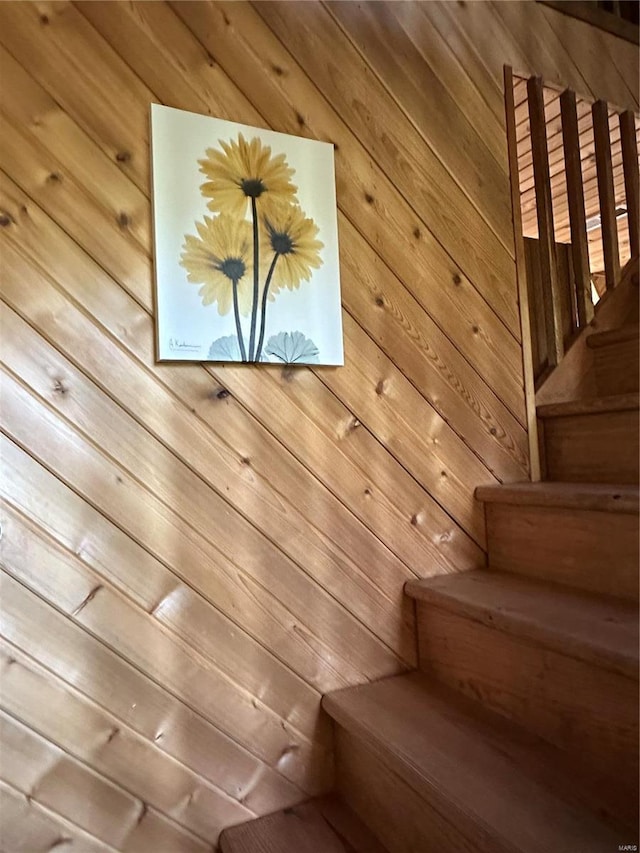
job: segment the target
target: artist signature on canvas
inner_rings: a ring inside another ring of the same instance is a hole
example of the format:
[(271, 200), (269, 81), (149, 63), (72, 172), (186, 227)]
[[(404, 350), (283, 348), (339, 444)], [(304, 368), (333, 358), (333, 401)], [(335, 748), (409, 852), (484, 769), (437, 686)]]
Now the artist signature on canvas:
[(191, 344), (179, 339), (173, 338), (169, 338), (169, 348), (171, 351), (192, 352), (198, 352), (202, 349), (200, 344)]

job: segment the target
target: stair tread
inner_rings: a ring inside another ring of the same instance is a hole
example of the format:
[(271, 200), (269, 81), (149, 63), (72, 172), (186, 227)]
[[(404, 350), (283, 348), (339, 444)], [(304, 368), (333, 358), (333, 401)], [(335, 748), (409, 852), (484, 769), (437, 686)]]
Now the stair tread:
[(554, 403), (538, 406), (536, 410), (539, 417), (545, 418), (604, 413), (611, 412), (637, 410), (639, 407), (640, 395), (635, 392), (623, 394), (588, 398), (577, 400)]
[(592, 333), (586, 339), (587, 346), (593, 349), (595, 349), (629, 341), (640, 339), (640, 326), (637, 324), (627, 324), (614, 329)]
[(538, 483), (524, 482), (511, 484), (479, 486), (475, 491), (475, 498), (483, 502), (501, 503), (521, 505), (559, 507), (612, 512), (638, 512), (640, 505), (640, 488), (636, 485), (625, 485), (588, 483), (537, 482)]
[(327, 796), (270, 814), (227, 829), (221, 834), (220, 845), (222, 853), (386, 853), (385, 849), (360, 820), (344, 803), (334, 796)]
[(566, 802), (565, 795), (574, 783), (566, 785), (559, 772), (558, 752), (481, 708), (472, 708), (469, 701), (416, 672), (358, 687), (341, 690), (323, 697), (323, 708), (349, 733), (360, 738), (393, 771), (475, 843), (474, 849), (516, 850), (522, 853), (547, 853), (551, 850), (579, 850), (583, 853), (616, 849), (620, 837), (578, 804)]
[(451, 575), (443, 575), (421, 580), (409, 581), (405, 586), (406, 593), (415, 599), (454, 612), (498, 630), (505, 631), (563, 654), (633, 678), (638, 678), (638, 619), (636, 606), (623, 600), (600, 596), (552, 583), (496, 570), (477, 570)]

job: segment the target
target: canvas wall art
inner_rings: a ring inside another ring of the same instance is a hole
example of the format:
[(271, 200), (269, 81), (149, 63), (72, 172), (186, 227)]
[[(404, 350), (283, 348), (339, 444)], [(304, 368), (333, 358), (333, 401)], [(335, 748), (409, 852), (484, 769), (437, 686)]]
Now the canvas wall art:
[(343, 355), (337, 224), (333, 145), (261, 129), (152, 104), (151, 121), (156, 291), (157, 355), (160, 360), (342, 365)]

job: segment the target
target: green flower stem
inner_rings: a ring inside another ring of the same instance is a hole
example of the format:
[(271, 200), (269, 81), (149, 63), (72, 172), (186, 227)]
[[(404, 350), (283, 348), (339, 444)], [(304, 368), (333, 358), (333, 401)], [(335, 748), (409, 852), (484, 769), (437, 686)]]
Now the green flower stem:
[(249, 350), (249, 360), (254, 361), (254, 351), (256, 324), (258, 309), (259, 287), (259, 238), (256, 197), (251, 196), (251, 201), (253, 224), (253, 268), (254, 276), (253, 291), (252, 314), (250, 331)]
[(242, 361), (245, 362), (247, 361), (246, 353), (242, 331), (240, 320), (237, 289), (238, 285), (238, 279), (232, 279), (233, 297), (233, 302), (235, 321), (237, 334), (241, 355)]
[(272, 261), (270, 267), (265, 283), (264, 291), (262, 296), (260, 332), (256, 354), (256, 361), (259, 361), (261, 355), (265, 332), (266, 320), (266, 313), (268, 294), (269, 288), (277, 261), (280, 256), (280, 254), (276, 252)]

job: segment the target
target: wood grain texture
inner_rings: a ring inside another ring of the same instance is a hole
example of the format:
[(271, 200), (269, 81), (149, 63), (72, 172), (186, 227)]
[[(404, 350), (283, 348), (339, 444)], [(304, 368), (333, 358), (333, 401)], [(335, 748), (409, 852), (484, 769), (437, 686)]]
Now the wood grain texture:
[(228, 829), (221, 838), (221, 853), (316, 853), (321, 850), (325, 853), (352, 853), (353, 849), (344, 843), (324, 817), (319, 807), (313, 801), (290, 809), (260, 818), (255, 821)]
[(554, 651), (587, 663), (597, 668), (611, 671), (638, 681), (638, 627), (635, 605), (613, 599), (603, 599), (554, 584), (518, 577), (510, 573), (487, 570), (479, 570), (452, 577), (443, 577), (409, 582), (405, 591), (417, 601), (423, 612), (422, 623), (429, 619), (428, 614), (433, 607), (510, 634), (534, 645)]
[(633, 284), (634, 274), (637, 275), (637, 262), (629, 261), (624, 268), (621, 281), (613, 291), (605, 291), (598, 303), (598, 310), (586, 333), (579, 336), (566, 354), (561, 365), (546, 381), (537, 395), (537, 405), (574, 400), (595, 398), (598, 394), (593, 367), (593, 357), (594, 351), (587, 343), (591, 334), (603, 331), (611, 331), (625, 325), (637, 326), (639, 318), (639, 296), (638, 287)]
[[(487, 509), (487, 525), (489, 548), (489, 564), (496, 568), (554, 581), (590, 591), (637, 600), (638, 594), (638, 515), (636, 510), (622, 513), (603, 513), (580, 508), (488, 504)], [(602, 573), (602, 565), (608, 565), (608, 572)]]
[[(416, 661), (413, 606), (401, 594), (406, 581), (485, 565), (486, 526), (473, 488), (528, 478), (529, 454), (504, 126), (502, 63), (552, 76), (580, 68), (579, 56), (559, 56), (549, 16), (522, 9), (518, 33), (511, 36), (498, 8), (440, 4), (71, 3), (0, 3), (0, 117), (5, 131), (0, 156), (2, 402), (3, 638), (9, 657), (11, 719), (25, 728), (25, 774), (40, 772), (52, 756), (64, 758), (41, 798), (25, 801), (19, 777), (6, 781), (12, 831), (37, 840), (68, 835), (82, 849), (150, 853), (210, 849), (223, 826), (294, 805), (331, 785), (327, 722), (318, 713), (321, 692), (402, 672)], [(150, 102), (335, 143), (346, 366), (341, 370), (155, 364), (148, 112)], [(78, 723), (75, 731), (41, 712), (37, 692)], [(82, 814), (82, 785), (96, 778), (93, 821)], [(608, 78), (621, 84), (634, 58), (622, 49)], [(528, 13), (543, 30), (528, 46), (520, 39)], [(124, 760), (127, 752), (155, 771), (147, 780)], [(104, 732), (120, 731), (106, 746)]]
[[(468, 202), (453, 184), (453, 172), (442, 162), (443, 150), (437, 154), (418, 140), (415, 128), (406, 121), (403, 113), (394, 111), (389, 97), (363, 64), (363, 58), (350, 50), (344, 36), (318, 4), (308, 7), (294, 3), (281, 4), (264, 2), (256, 5), (256, 10), (311, 77), (342, 118), (372, 152), (383, 170), (387, 173), (409, 204), (450, 251), (465, 220), (469, 221)], [(502, 234), (502, 242), (498, 240), (489, 227), (478, 222), (466, 238), (474, 243), (479, 256), (489, 260), (489, 269), (498, 273), (498, 265), (504, 264), (504, 271), (512, 282), (506, 245), (511, 243), (504, 201), (506, 194), (506, 173), (502, 170), (503, 208), (495, 221)], [(450, 201), (451, 220), (438, 226), (430, 221), (434, 213), (423, 203), (422, 189), (405, 181), (411, 172), (421, 176), (426, 185), (445, 194)], [(430, 142), (437, 137), (438, 121), (429, 121)], [(348, 74), (351, 84), (347, 90), (339, 82), (343, 74)], [(413, 96), (412, 114), (420, 116), (420, 104)], [(468, 192), (475, 192), (469, 180), (465, 184)], [(385, 80), (392, 81), (393, 77), (385, 70)], [(485, 188), (483, 205), (489, 204)], [(445, 104), (449, 97), (443, 92)], [(479, 277), (486, 280), (486, 272)]]
[(580, 163), (580, 144), (578, 132), (577, 112), (575, 94), (567, 89), (560, 98), (561, 106), (563, 145), (569, 205), (569, 212), (576, 301), (579, 325), (584, 328), (593, 318), (593, 308), (590, 289), (588, 246), (584, 202), (584, 193)]
[[(573, 240), (571, 228), (571, 206), (575, 207), (576, 194), (567, 190), (573, 179), (569, 176), (573, 164), (567, 160), (567, 180), (565, 180), (565, 164), (563, 136), (562, 102), (573, 96), (570, 88), (561, 95), (555, 88), (545, 85), (544, 92), (554, 224), (556, 240), (566, 242)], [(604, 268), (602, 238), (602, 229), (594, 226), (594, 218), (600, 216), (600, 208), (591, 107), (594, 99), (575, 96), (579, 145), (579, 160), (584, 192), (586, 220), (591, 220), (591, 227), (587, 235), (587, 245), (591, 269), (596, 272)], [(524, 232), (526, 236), (537, 237), (536, 204), (529, 125), (525, 115), (527, 107), (525, 81), (517, 78), (515, 88), (519, 168)], [(608, 121), (611, 146), (611, 161), (616, 208), (627, 205), (621, 140), (620, 109), (608, 104)], [(616, 222), (622, 265), (632, 255), (626, 217), (621, 217)], [(628, 111), (629, 121), (627, 147), (632, 140), (640, 135), (640, 120)], [(634, 167), (637, 174), (637, 162)]]
[(455, 850), (464, 853), (472, 853), (478, 849), (474, 842), (469, 842), (454, 823), (436, 809), (430, 807), (418, 793), (398, 775), (390, 771), (388, 765), (375, 754), (362, 739), (338, 728), (336, 733), (337, 771), (339, 790), (342, 796), (350, 805), (373, 829), (391, 853), (448, 853)]
[(578, 754), (592, 769), (621, 779), (628, 803), (637, 802), (637, 679), (624, 676), (541, 646), (516, 632), (506, 631), (440, 608), (427, 606), (418, 609), (420, 666), (425, 672), (514, 721), (518, 725), (539, 736), (571, 754)]
[[(507, 249), (513, 253), (511, 236), (504, 227), (509, 218), (505, 188), (507, 172), (504, 156), (504, 131), (498, 126), (502, 156), (499, 160), (488, 149), (486, 139), (490, 136), (492, 123), (481, 121), (474, 127), (467, 119), (457, 100), (451, 96), (431, 66), (438, 61), (431, 53), (431, 64), (424, 59), (397, 20), (393, 6), (370, 4), (358, 7), (339, 3), (328, 7), (365, 58), (369, 57), (373, 67), (391, 95), (444, 165), (501, 239)], [(477, 126), (483, 127), (483, 134), (478, 133)]]
[(542, 295), (547, 360), (550, 366), (556, 366), (561, 359), (564, 351), (561, 306), (560, 284), (558, 279), (555, 238), (549, 171), (542, 79), (531, 77), (528, 82), (528, 96), (538, 221), (540, 267), (541, 271)]
[(638, 160), (638, 152), (634, 114), (630, 111), (626, 111), (619, 116), (625, 187), (625, 195), (627, 211), (627, 220), (629, 232), (630, 250), (632, 256), (640, 256), (640, 197), (639, 180), (637, 164)]
[[(502, 68), (494, 67), (494, 58), (491, 52), (484, 49), (476, 34), (466, 25), (464, 11), (447, 3), (438, 2), (427, 4), (414, 4), (409, 8), (422, 15), (423, 27), (428, 23), (439, 40), (447, 44), (451, 53), (455, 55), (467, 76), (477, 88), (483, 100), (501, 123), (504, 118), (504, 101), (502, 93)], [(416, 28), (421, 25), (416, 22)], [(509, 62), (505, 57), (504, 62)]]
[(347, 807), (339, 797), (334, 794), (318, 799), (316, 803), (324, 818), (349, 848), (348, 853), (388, 853), (380, 843), (365, 823), (361, 821), (353, 811)]
[[(262, 738), (257, 749), (260, 758), (274, 765), (284, 757), (288, 775), (305, 780), (305, 765), (311, 774), (318, 773), (315, 784), (322, 787), (323, 761), (321, 752), (315, 753), (309, 739), (282, 722), (257, 696), (243, 690), (196, 651), (156, 624), (149, 615), (137, 610), (106, 585), (102, 585), (66, 553), (45, 541), (36, 539), (32, 532), (28, 548), (4, 548), (3, 563), (8, 572), (35, 592), (44, 596), (135, 666), (147, 672), (158, 682), (165, 683), (171, 692), (223, 730), (237, 732), (237, 741), (252, 744), (258, 731)], [(12, 532), (12, 538), (20, 543), (20, 526), (5, 512), (4, 524)], [(41, 580), (36, 567), (40, 564), (50, 567), (46, 578)], [(309, 776), (310, 788), (315, 787)]]
[(73, 849), (85, 851), (89, 853), (113, 853), (114, 848), (100, 841), (93, 836), (48, 809), (11, 786), (0, 780), (0, 812), (2, 816), (2, 827), (0, 831), (0, 843), (5, 850), (10, 850), (16, 853), (31, 853), (35, 850), (52, 850), (63, 841)]
[[(545, 275), (547, 263), (544, 257), (547, 253), (544, 242), (536, 239), (524, 238), (525, 260), (528, 299), (531, 305), (531, 327), (534, 374), (539, 384), (548, 373), (550, 364), (553, 360), (553, 348), (549, 357), (550, 349), (556, 344), (549, 339), (557, 333), (564, 348), (573, 342), (577, 329), (576, 292), (572, 259), (571, 246), (563, 243), (554, 243), (552, 257), (555, 269), (555, 302)], [(549, 323), (554, 324), (550, 334)]]
[[(506, 128), (514, 241), (522, 346), (523, 372), (527, 420), (527, 430), (529, 446), (530, 474), (531, 481), (539, 481), (541, 474), (538, 430), (535, 409), (535, 372), (532, 315), (534, 306), (530, 306), (528, 289), (527, 266), (520, 200), (520, 195), (516, 133), (513, 72), (510, 66), (505, 65), (504, 72), (505, 106), (505, 122)], [(540, 356), (535, 360), (539, 363)]]
[[(62, 817), (86, 832), (118, 850), (131, 850), (130, 841), (146, 821), (157, 822), (166, 838), (165, 849), (172, 852), (201, 853), (214, 848), (203, 840), (183, 830), (176, 824), (160, 815), (123, 788), (97, 773), (53, 745), (31, 729), (4, 712), (0, 712), (0, 729), (3, 743), (2, 780), (35, 800), (38, 804)], [(78, 790), (83, 790), (82, 798), (78, 797)]]
[(508, 33), (510, 38), (517, 42), (534, 74), (542, 76), (557, 87), (569, 87), (578, 92), (585, 92), (585, 79), (581, 66), (564, 48), (553, 26), (537, 4), (530, 7), (517, 4), (504, 4), (500, 2), (491, 2), (492, 9)]
[(548, 480), (575, 482), (638, 484), (638, 449), (639, 443), (638, 394), (616, 396), (608, 396), (584, 401), (574, 407), (558, 404), (542, 407), (539, 414), (544, 420), (544, 432), (546, 468)]
[(613, 178), (612, 155), (608, 119), (608, 109), (606, 101), (598, 100), (593, 105), (592, 109), (598, 188), (600, 203), (605, 278), (607, 290), (613, 289), (619, 281), (621, 267), (619, 251), (616, 212), (615, 192)]
[[(115, 444), (111, 445), (114, 455), (127, 470), (147, 482), (148, 486), (157, 485), (157, 476), (154, 470), (160, 465), (167, 471), (174, 469), (173, 479), (174, 483), (178, 481), (180, 466), (164, 453), (160, 447), (151, 443), (146, 443), (144, 435), (137, 430), (135, 424), (125, 417), (120, 422), (110, 439), (106, 436), (102, 443), (106, 448), (110, 441), (120, 443), (116, 435), (124, 435), (123, 429), (128, 433), (127, 446), (131, 455), (128, 460), (123, 459)], [(91, 409), (90, 400), (94, 400), (95, 406), (103, 409), (103, 414), (99, 416), (96, 409), (96, 415), (102, 423), (116, 423), (111, 419), (119, 417), (117, 411), (111, 407), (108, 400), (95, 393), (93, 388), (84, 381), (82, 376), (57, 357), (55, 353), (44, 348), (52, 370), (65, 376), (68, 388), (77, 383), (79, 399), (85, 398)], [(189, 492), (193, 495), (190, 512), (182, 513), (181, 518), (192, 523), (196, 520), (192, 513), (199, 514), (203, 522), (206, 513), (212, 513), (215, 517), (223, 508), (196, 477), (184, 471), (185, 485), (189, 483)], [(85, 429), (85, 434), (90, 434), (88, 423), (92, 416), (87, 414), (81, 415), (81, 409), (76, 409), (77, 419), (73, 415), (73, 407), (67, 409), (67, 413), (76, 426)], [(157, 498), (170, 504), (170, 492), (154, 490)], [(49, 396), (45, 388), (48, 383), (42, 374), (39, 375), (46, 385), (40, 388), (43, 396)], [(31, 381), (36, 384), (38, 372), (31, 370)], [(26, 379), (28, 373), (16, 370), (19, 375)], [(140, 464), (148, 466), (144, 472), (137, 466)], [(53, 394), (53, 401), (59, 400), (61, 395)], [(11, 346), (11, 338), (8, 334), (7, 346)], [(113, 414), (107, 414), (110, 409)]]
[[(455, 110), (459, 110), (476, 130), (482, 128), (482, 141), (505, 171), (507, 167), (504, 133), (504, 107), (499, 86), (492, 85), (462, 40), (451, 27), (447, 29), (442, 26), (442, 19), (438, 14), (438, 4), (425, 4), (408, 3), (390, 5), (385, 8), (370, 4), (367, 12), (384, 20), (389, 16), (393, 16), (410, 40), (431, 71), (445, 88), (455, 103)], [(332, 12), (343, 13), (351, 7), (343, 3), (328, 6)], [(427, 123), (423, 123), (423, 128), (427, 130)], [(433, 11), (433, 18), (428, 16)]]
[(629, 514), (638, 513), (640, 493), (638, 487), (621, 485), (556, 483), (546, 481), (538, 483), (518, 483), (493, 487), (477, 487), (475, 494), (477, 499), (484, 502), (511, 505), (570, 508)]
[[(3, 573), (2, 580), (3, 608), (3, 635), (12, 645), (25, 650), (33, 659), (152, 742), (160, 744), (169, 754), (191, 767), (237, 799), (242, 799), (248, 806), (267, 797), (262, 806), (265, 811), (274, 811), (277, 790), (290, 803), (296, 798), (304, 798), (301, 792), (222, 733), (203, 716), (186, 705), (129, 664), (87, 632)], [(86, 659), (93, 661), (91, 670), (85, 666)]]
[[(585, 22), (568, 18), (555, 10), (541, 4), (539, 10), (554, 31), (562, 49), (580, 71), (580, 76), (588, 88), (579, 85), (571, 86), (578, 94), (591, 95), (592, 100), (602, 98), (618, 108), (638, 110), (638, 85), (637, 74), (638, 48), (619, 38), (591, 27)], [(571, 85), (571, 81), (566, 80), (565, 84)]]
[(3, 644), (0, 653), (0, 664), (3, 669), (3, 708), (67, 752), (109, 778), (116, 779), (127, 789), (139, 791), (147, 804), (169, 815), (196, 834), (215, 837), (220, 828), (228, 823), (249, 818), (253, 814), (230, 797), (159, 750), (158, 746), (142, 738), (102, 709), (63, 685), (49, 673), (13, 647)]
[(593, 351), (593, 357), (597, 391), (602, 396), (636, 393), (640, 390), (640, 339), (638, 326), (630, 325), (617, 332), (606, 332), (589, 336), (588, 345)]
[[(350, 795), (348, 785), (341, 788), (361, 804), (368, 795), (398, 833), (408, 832), (415, 840), (403, 847), (401, 841), (389, 845), (391, 850), (428, 850), (432, 828), (442, 850), (472, 849), (484, 852), (520, 849), (529, 853), (583, 846), (594, 851), (605, 851), (615, 833), (580, 810), (569, 807), (555, 789), (542, 789), (542, 778), (560, 774), (557, 760), (548, 750), (483, 711), (474, 712), (466, 701), (456, 701), (456, 695), (416, 673), (344, 690), (325, 698), (323, 703), (342, 731), (338, 743), (338, 766), (347, 764), (346, 772), (353, 781), (356, 773), (348, 768), (348, 756), (340, 757), (342, 743), (361, 746), (376, 760), (367, 762), (370, 768), (378, 766), (378, 772), (359, 776), (366, 780), (364, 790), (356, 790)], [(414, 813), (407, 822), (391, 820), (393, 806), (404, 816), (401, 793), (408, 788), (414, 792), (407, 802), (423, 801), (419, 821)], [(392, 832), (381, 836), (387, 845)], [(382, 820), (374, 817), (376, 829)], [(398, 776), (404, 784), (394, 782)], [(458, 772), (462, 763), (465, 773)], [(433, 821), (432, 810), (438, 814)]]
[(566, 15), (572, 16), (593, 24), (606, 32), (615, 34), (635, 44), (638, 43), (637, 23), (634, 27), (631, 21), (623, 17), (615, 11), (599, 7), (593, 6), (587, 2), (572, 2), (565, 2), (565, 0), (544, 0), (545, 5), (556, 9)]
[[(56, 443), (60, 451), (67, 443), (76, 449), (68, 454), (67, 481), (71, 476), (75, 488), (98, 503), (101, 509), (146, 543), (156, 554), (159, 547), (165, 560), (172, 553), (170, 560), (174, 565), (181, 566), (186, 555), (190, 550), (192, 559), (200, 559), (199, 571), (206, 577), (201, 564), (205, 558), (210, 566), (227, 564), (230, 579), (238, 581), (231, 553), (226, 556), (201, 535), (194, 534), (192, 527), (174, 514), (161, 499), (142, 489), (135, 476), (99, 453), (88, 441), (63, 422), (56, 421), (53, 413), (30, 399), (13, 381), (7, 377), (5, 417), (8, 429), (13, 433), (19, 423), (19, 416), (25, 405), (34, 405), (33, 416), (37, 413), (54, 428), (57, 436), (48, 446), (51, 452)], [(309, 597), (308, 581), (292, 572), (288, 583), (282, 587), (281, 595), (296, 609), (291, 596), (300, 595), (299, 605)], [(45, 454), (48, 464), (60, 470), (60, 466), (48, 452), (46, 442), (37, 449), (30, 441), (31, 452)], [(361, 632), (354, 622), (349, 629), (346, 622), (336, 636), (345, 638), (354, 631), (352, 639)], [(254, 581), (249, 585), (260, 598), (260, 563), (256, 559)], [(110, 483), (108, 488), (105, 480), (102, 493), (96, 492), (93, 477), (107, 477)], [(145, 504), (145, 510), (138, 519), (131, 515), (137, 500)], [(306, 620), (302, 620), (299, 625), (300, 637), (305, 636), (309, 629), (305, 629)], [(305, 657), (310, 653), (305, 643), (301, 643), (300, 652)], [(330, 612), (334, 606), (333, 599), (327, 597), (326, 604)], [(289, 615), (284, 623), (291, 626), (296, 624)], [(214, 576), (207, 582), (217, 584), (219, 579)], [(361, 638), (364, 647), (369, 645), (363, 634)], [(388, 664), (395, 658), (389, 651)], [(316, 668), (316, 678), (324, 670)], [(311, 620), (322, 618), (318, 612)], [(288, 631), (281, 624), (280, 633)], [(202, 509), (203, 513), (210, 504), (207, 502)]]

